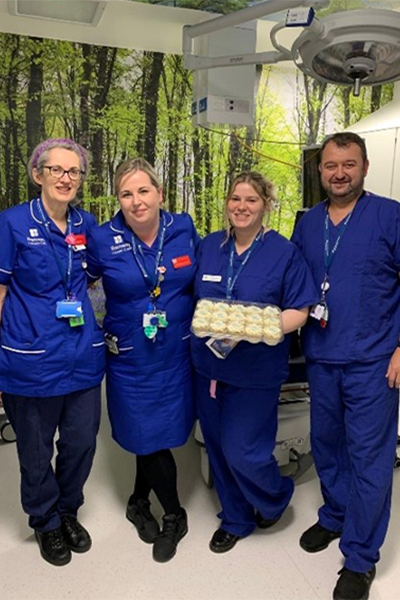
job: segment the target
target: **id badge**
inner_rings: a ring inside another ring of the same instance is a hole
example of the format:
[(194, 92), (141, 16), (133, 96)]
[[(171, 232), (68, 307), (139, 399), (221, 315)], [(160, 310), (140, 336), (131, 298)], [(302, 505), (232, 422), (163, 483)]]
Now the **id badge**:
[(142, 322), (143, 328), (151, 326), (155, 326), (161, 328), (167, 328), (168, 324), (166, 317), (166, 311), (153, 311), (152, 312), (144, 313)]
[(57, 301), (56, 306), (56, 318), (79, 318), (83, 317), (82, 302), (77, 300), (67, 300)]
[(224, 339), (219, 339), (211, 338), (205, 343), (218, 359), (226, 359), (227, 357), (237, 344), (238, 342), (226, 338)]
[(118, 341), (118, 337), (109, 333), (105, 333), (105, 342), (108, 349), (110, 353), (117, 355), (119, 354)]

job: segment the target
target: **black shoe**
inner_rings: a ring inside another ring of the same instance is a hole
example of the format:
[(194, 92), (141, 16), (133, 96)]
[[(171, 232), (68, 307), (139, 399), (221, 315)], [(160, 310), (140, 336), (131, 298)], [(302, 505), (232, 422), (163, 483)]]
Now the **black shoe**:
[(178, 542), (188, 533), (188, 524), (186, 511), (182, 508), (180, 515), (171, 514), (163, 516), (163, 527), (153, 546), (153, 559), (157, 562), (163, 563), (168, 561), (173, 558), (176, 553)]
[(154, 543), (159, 533), (159, 525), (155, 518), (150, 511), (150, 500), (140, 499), (136, 502), (138, 503), (128, 502), (126, 512), (126, 516), (129, 521), (133, 523), (137, 530), (141, 540), (147, 543)]
[(71, 552), (64, 538), (61, 527), (47, 532), (40, 532), (35, 529), (35, 536), (39, 545), (41, 556), (49, 563), (56, 566), (62, 566), (68, 564), (71, 560)]
[(274, 519), (264, 519), (260, 512), (257, 511), (255, 516), (256, 524), (259, 528), (264, 529), (270, 528), (280, 520), (281, 516), (278, 517)]
[(331, 542), (341, 536), (341, 532), (337, 532), (331, 531), (325, 528), (318, 523), (316, 523), (303, 533), (300, 539), (300, 546), (306, 551), (310, 553), (318, 552), (326, 549)]
[(352, 571), (346, 568), (344, 568), (339, 572), (340, 576), (334, 589), (333, 594), (333, 600), (368, 600), (370, 587), (376, 573), (376, 568), (374, 565), (367, 573), (360, 573)]
[(88, 532), (79, 522), (76, 517), (68, 515), (64, 515), (61, 517), (62, 523), (61, 527), (65, 541), (71, 550), (77, 553), (82, 553), (86, 552), (91, 548), (92, 542), (91, 538)]
[(209, 544), (210, 550), (216, 553), (223, 553), (228, 551), (232, 549), (241, 538), (238, 536), (230, 533), (220, 528), (215, 531)]

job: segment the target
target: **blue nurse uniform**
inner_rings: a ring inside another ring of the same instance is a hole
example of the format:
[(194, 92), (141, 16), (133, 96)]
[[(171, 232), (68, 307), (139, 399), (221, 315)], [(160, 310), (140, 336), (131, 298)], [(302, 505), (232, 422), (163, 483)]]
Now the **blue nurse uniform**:
[[(280, 386), (288, 377), (288, 357), (290, 337), (286, 336), (283, 342), (274, 347), (261, 343), (240, 342), (225, 359), (218, 359), (206, 345), (207, 339), (192, 337), (192, 354), (196, 372), (196, 388), (199, 417), (222, 510), (220, 514), (222, 528), (231, 534), (243, 537), (251, 533), (255, 526), (255, 508), (266, 519), (279, 518), (288, 504), (293, 493), (293, 480), (281, 476), (273, 454), (277, 428), (277, 412)], [(261, 237), (233, 287), (233, 299), (277, 305), (282, 309), (301, 309), (314, 303), (317, 297), (315, 287), (305, 262), (294, 245), (274, 231), (269, 231)], [(221, 231), (208, 235), (200, 244), (195, 290), (196, 298), (226, 299), (230, 243), (223, 243), (226, 233)], [(238, 272), (246, 253), (238, 255), (234, 253), (234, 273)], [(215, 394), (209, 392), (212, 380), (217, 381)]]
[(94, 279), (102, 277), (106, 298), (106, 316), (104, 322), (105, 332), (117, 339), (118, 354), (107, 352), (107, 399), (113, 438), (126, 450), (141, 455), (151, 454), (159, 450), (176, 447), (185, 443), (193, 426), (195, 416), (192, 385), (192, 369), (189, 350), (190, 324), (193, 311), (193, 284), (196, 266), (195, 253), (198, 237), (191, 218), (188, 214), (172, 214), (161, 210), (160, 220), (165, 222), (165, 235), (160, 266), (164, 272), (164, 279), (161, 284), (161, 293), (156, 302), (157, 310), (165, 312), (168, 326), (158, 331), (154, 342), (145, 336), (143, 325), (143, 316), (149, 309), (149, 289), (143, 276), (140, 264), (144, 265), (148, 272), (153, 273), (160, 244), (160, 233), (151, 247), (141, 244), (142, 253), (139, 264), (134, 255), (132, 245), (132, 232), (125, 222), (121, 211), (112, 220), (93, 230), (90, 247), (88, 273)]
[[(357, 202), (329, 269), (329, 289), (325, 297), (329, 308), (329, 319), (326, 328), (321, 328), (318, 322), (311, 318), (303, 331), (303, 350), (307, 359), (311, 398), (311, 431), (313, 455), (320, 480), (324, 503), (319, 512), (319, 523), (329, 530), (341, 532), (339, 547), (344, 555), (346, 568), (356, 572), (366, 573), (379, 559), (379, 549), (384, 540), (389, 520), (394, 458), (397, 438), (399, 390), (389, 388), (386, 375), (390, 359), (398, 344), (400, 328), (400, 203), (364, 191)], [(328, 202), (323, 202), (306, 213), (297, 226), (293, 238), (306, 259), (317, 285), (324, 280), (324, 226)], [(329, 241), (331, 249), (337, 239), (341, 224), (334, 226), (329, 219)]]
[[(30, 516), (30, 526), (42, 532), (59, 527), (61, 513), (75, 515), (83, 500), (83, 485), (91, 469), (100, 417), (100, 384), (105, 370), (104, 343), (102, 331), (97, 327), (91, 305), (86, 293), (87, 285), (85, 247), (74, 251), (66, 242), (66, 236), (48, 217), (41, 200), (37, 198), (2, 212), (0, 216), (0, 283), (8, 288), (1, 314), (0, 345), (0, 387), (6, 412), (16, 432), (22, 479), (21, 490), (23, 508)], [(68, 319), (56, 318), (56, 303), (66, 298), (65, 283), (69, 264), (70, 268), (69, 286), (83, 308), (84, 324), (71, 328)], [(87, 236), (95, 221), (91, 215), (78, 208), (69, 207), (69, 233)], [(55, 470), (50, 466), (53, 452), (53, 438), (58, 427), (60, 435), (57, 444), (58, 452)]]

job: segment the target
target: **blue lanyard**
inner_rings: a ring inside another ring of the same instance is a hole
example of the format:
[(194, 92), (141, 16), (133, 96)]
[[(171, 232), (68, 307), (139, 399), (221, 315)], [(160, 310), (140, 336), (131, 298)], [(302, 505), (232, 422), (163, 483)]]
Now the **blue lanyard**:
[[(50, 230), (49, 221), (46, 217), (42, 204), (42, 200), (38, 197), (37, 204), (46, 232), (50, 245), (52, 249), (63, 284), (66, 293), (66, 297), (69, 299), (73, 296), (72, 291), (72, 246), (68, 244), (68, 257), (67, 270), (64, 269), (59, 255), (55, 247)], [(71, 215), (68, 207), (67, 220), (67, 235), (72, 233)]]
[(329, 269), (332, 264), (339, 246), (340, 241), (343, 236), (354, 209), (349, 213), (341, 225), (339, 229), (338, 236), (334, 245), (330, 251), (329, 236), (329, 213), (327, 207), (326, 212), (324, 234), (324, 257), (325, 271), (327, 275), (329, 270)]
[(137, 264), (149, 289), (150, 295), (154, 292), (155, 288), (160, 284), (160, 275), (159, 268), (161, 264), (166, 230), (166, 220), (163, 213), (162, 216), (159, 231), (159, 248), (156, 256), (155, 265), (153, 273), (149, 273), (145, 266), (142, 244), (133, 231), (132, 234), (132, 251)]
[(254, 239), (243, 260), (239, 266), (235, 275), (234, 274), (235, 241), (233, 236), (231, 236), (230, 241), (230, 254), (229, 259), (227, 279), (226, 290), (226, 299), (232, 299), (232, 295), (233, 289), (239, 276), (242, 272), (249, 259), (262, 235), (263, 228), (261, 228), (255, 239)]

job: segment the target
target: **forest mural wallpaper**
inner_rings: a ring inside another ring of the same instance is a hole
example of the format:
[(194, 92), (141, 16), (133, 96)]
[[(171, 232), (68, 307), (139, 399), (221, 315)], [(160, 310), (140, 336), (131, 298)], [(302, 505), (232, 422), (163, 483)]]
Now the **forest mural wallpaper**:
[(200, 233), (204, 234), (221, 227), (223, 202), (230, 180), (238, 170), (253, 168), (261, 171), (275, 183), (278, 201), (270, 225), (290, 237), (296, 212), (302, 203), (301, 164), (301, 148), (315, 145), (328, 133), (348, 126), (392, 99), (392, 85), (363, 89), (360, 97), (354, 99), (349, 88), (329, 86), (308, 78), (296, 70), (257, 66), (257, 108), (254, 127), (234, 127), (215, 124), (208, 128), (194, 127), (191, 120), (192, 76), (183, 66), (183, 56), (98, 46), (0, 33), (0, 210), (24, 201), (35, 194), (27, 179), (26, 164), (31, 151), (38, 142), (47, 137), (72, 137), (91, 151), (93, 159), (92, 171), (82, 193), (84, 206), (95, 214), (99, 222), (106, 220), (117, 209), (112, 190), (113, 175), (118, 164), (127, 157), (143, 156), (155, 165), (163, 181), (166, 208), (172, 211), (189, 211)]

